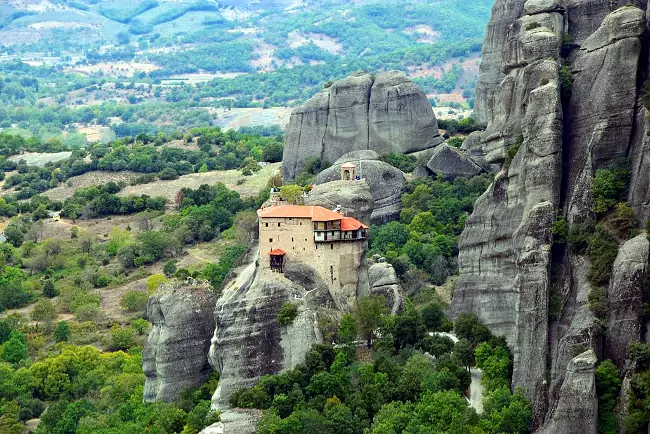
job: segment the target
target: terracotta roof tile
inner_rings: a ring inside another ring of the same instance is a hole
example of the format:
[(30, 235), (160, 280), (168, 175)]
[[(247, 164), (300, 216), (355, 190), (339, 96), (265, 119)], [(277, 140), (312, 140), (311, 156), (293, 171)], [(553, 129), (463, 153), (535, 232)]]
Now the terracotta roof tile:
[(277, 250), (272, 250), (269, 254), (269, 255), (274, 256), (281, 256), (286, 255), (286, 252), (281, 249), (275, 249)]
[(258, 216), (261, 218), (309, 218), (313, 221), (334, 221), (341, 220), (345, 217), (338, 213), (319, 206), (282, 205), (258, 210)]
[(364, 229), (368, 229), (369, 227), (361, 222), (353, 218), (349, 217), (344, 217), (341, 221), (341, 230), (343, 231), (347, 231), (358, 230), (362, 228)]

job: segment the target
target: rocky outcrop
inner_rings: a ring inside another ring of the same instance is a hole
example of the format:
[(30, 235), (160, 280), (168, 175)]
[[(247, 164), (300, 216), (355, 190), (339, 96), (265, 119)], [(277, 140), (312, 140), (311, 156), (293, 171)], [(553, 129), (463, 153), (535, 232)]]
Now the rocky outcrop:
[(393, 71), (375, 74), (358, 73), (338, 81), (296, 109), (292, 113), (287, 131), (283, 159), (282, 174), (285, 181), (291, 181), (303, 170), (306, 160), (317, 156), (322, 161), (333, 162), (352, 150), (374, 150), (380, 154), (391, 153), (411, 153), (431, 148), (442, 142), (433, 110), (424, 92), (400, 72)]
[(377, 296), (381, 296), (385, 297), (388, 307), (393, 315), (404, 309), (405, 297), (396, 273), (392, 265), (388, 263), (377, 263), (370, 266), (368, 270), (369, 279), (370, 295)]
[(505, 76), (502, 65), (502, 58), (510, 27), (515, 20), (521, 16), (524, 6), (524, 0), (496, 0), (492, 8), (491, 18), (487, 28), (482, 50), (482, 58), (479, 77), (476, 89), (476, 99), (474, 113), (476, 120), (479, 124), (487, 124), (490, 110), (489, 104), (493, 91)]
[[(648, 145), (646, 111), (641, 102), (641, 86), (648, 74), (648, 26), (646, 20), (647, 1), (638, 1), (626, 6), (626, 0), (496, 0), (486, 37), (475, 111), (478, 120), (487, 124), (485, 131), (472, 133), (460, 148), (465, 155), (489, 172), (496, 165), (503, 166), (488, 191), (480, 197), (461, 237), (459, 260), (460, 273), (452, 305), (454, 313), (473, 311), (497, 334), (504, 334), (514, 353), (513, 385), (525, 387), (533, 403), (535, 427), (544, 426), (544, 432), (564, 432), (562, 414), (572, 414), (584, 424), (576, 424), (574, 431), (595, 430), (589, 409), (596, 405), (590, 400), (570, 403), (570, 394), (564, 393), (575, 371), (567, 368), (579, 348), (603, 349), (623, 368), (624, 348), (631, 339), (639, 339), (638, 310), (638, 276), (644, 272), (648, 253), (647, 241), (640, 238), (627, 242), (620, 250), (609, 289), (609, 321), (597, 321), (589, 307), (589, 258), (560, 245), (552, 250), (550, 230), (557, 214), (573, 226), (593, 219), (592, 186), (595, 171), (627, 156), (633, 169), (628, 199), (642, 219), (650, 212), (650, 164), (647, 159)], [(546, 310), (551, 293), (561, 309), (549, 321)], [(592, 407), (579, 411), (582, 404)]]
[[(527, 58), (528, 65), (513, 68), (496, 89), (488, 129), (475, 141), (489, 161), (497, 161), (508, 143), (519, 142), (519, 147), (509, 168), (498, 173), (488, 191), (479, 198), (459, 240), (459, 275), (452, 305), (453, 314), (472, 310), (495, 334), (505, 336), (514, 353), (513, 384), (524, 388), (533, 403), (541, 402), (546, 389), (545, 381), (547, 346), (547, 300), (550, 289), (551, 229), (559, 205), (562, 158), (562, 113), (557, 60), (546, 59), (547, 50), (527, 50), (544, 58)], [(527, 42), (531, 33), (544, 33), (544, 47), (548, 38), (555, 38), (555, 45), (560, 45), (553, 31), (537, 27), (530, 30), (522, 28), (518, 36)], [(493, 134), (499, 129), (510, 132), (508, 136)], [(543, 414), (545, 408), (535, 408), (535, 412)], [(513, 134), (522, 136), (512, 141)]]
[(372, 213), (374, 209), (374, 202), (370, 187), (366, 181), (332, 181), (327, 183), (314, 185), (312, 190), (304, 201), (306, 205), (313, 205), (322, 206), (329, 209), (334, 209), (339, 206), (344, 214), (366, 223), (370, 222)]
[(566, 368), (566, 372), (556, 405), (552, 410), (549, 418), (545, 425), (538, 432), (542, 434), (572, 434), (576, 433), (595, 434), (597, 430), (598, 408), (598, 400), (596, 395), (595, 370), (598, 360), (593, 350), (589, 350), (572, 359)]
[(257, 430), (257, 425), (262, 416), (262, 412), (260, 410), (238, 409), (233, 409), (220, 413), (220, 421), (202, 430), (199, 434), (254, 434)]
[(377, 152), (365, 150), (347, 153), (335, 162), (333, 166), (318, 174), (314, 182), (315, 185), (325, 184), (340, 179), (340, 166), (347, 162), (353, 162), (357, 167), (357, 174), (369, 184), (374, 203), (374, 209), (371, 216), (372, 223), (383, 223), (398, 218), (401, 211), (401, 196), (403, 187), (406, 182), (406, 178), (403, 172), (396, 168), (379, 160)]
[(646, 275), (646, 269), (650, 252), (650, 243), (645, 235), (640, 235), (628, 241), (622, 246), (614, 263), (612, 275), (607, 293), (609, 314), (608, 326), (605, 341), (605, 356), (613, 361), (619, 366), (623, 366), (626, 359), (627, 346), (631, 341), (640, 341), (644, 282)]
[(153, 324), (143, 354), (143, 368), (146, 378), (144, 394), (144, 401), (175, 401), (184, 389), (201, 385), (212, 372), (207, 357), (211, 337), (215, 325), (213, 315), (215, 296), (209, 284), (190, 281), (184, 284), (174, 283), (164, 286), (147, 302), (147, 318)]
[(443, 144), (435, 148), (434, 152), (426, 167), (436, 174), (441, 174), (448, 178), (463, 177), (471, 177), (483, 172), (482, 168), (457, 149), (446, 144)]
[[(292, 369), (304, 361), (304, 357), (313, 344), (322, 342), (323, 338), (318, 323), (318, 314), (323, 310), (334, 314), (345, 311), (349, 303), (344, 287), (341, 293), (332, 291), (313, 268), (304, 264), (287, 264), (282, 275), (258, 267), (259, 255), (258, 249), (252, 249), (239, 267), (233, 272), (234, 276), (225, 286), (214, 311), (216, 325), (209, 353), (210, 364), (220, 375), (220, 381), (212, 400), (213, 408), (221, 410), (229, 408), (228, 398), (234, 391), (255, 385), (261, 376)], [(298, 314), (291, 324), (283, 326), (278, 324), (277, 317), (282, 306), (290, 302), (298, 305)], [(365, 258), (357, 273), (358, 286), (350, 289), (352, 299), (367, 292), (368, 278)]]

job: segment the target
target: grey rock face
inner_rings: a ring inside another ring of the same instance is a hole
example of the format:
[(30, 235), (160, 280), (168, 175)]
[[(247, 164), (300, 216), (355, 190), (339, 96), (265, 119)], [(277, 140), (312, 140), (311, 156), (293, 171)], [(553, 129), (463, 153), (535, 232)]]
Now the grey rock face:
[(371, 149), (381, 154), (393, 152), (398, 153), (412, 153), (430, 148), (442, 142), (433, 110), (424, 92), (400, 72), (386, 72), (374, 75), (363, 73), (354, 75), (335, 82), (327, 89), (296, 109), (291, 116), (285, 143), (282, 172), (285, 181), (291, 181), (301, 172), (307, 159), (317, 157), (324, 161), (333, 162), (350, 151)]
[(237, 409), (233, 409), (220, 413), (220, 422), (205, 428), (198, 434), (254, 434), (257, 430), (257, 425), (262, 416), (262, 412), (259, 410)]
[[(214, 310), (216, 325), (209, 352), (210, 365), (220, 374), (220, 381), (212, 400), (213, 408), (223, 410), (229, 407), (228, 398), (235, 391), (252, 386), (264, 375), (277, 373), (294, 368), (304, 361), (305, 355), (314, 344), (324, 341), (318, 325), (318, 311), (328, 308), (328, 312), (340, 312), (348, 302), (342, 294), (332, 294), (325, 283), (319, 278), (317, 272), (305, 264), (287, 266), (283, 275), (258, 268), (259, 252), (255, 251), (249, 253), (242, 266), (235, 270), (236, 277), (226, 284)], [(289, 302), (298, 304), (298, 315), (290, 325), (280, 326), (277, 322), (277, 316), (282, 306)], [(359, 286), (368, 285), (367, 270), (364, 259), (363, 265), (358, 271)], [(359, 289), (355, 287), (351, 291), (354, 298)]]
[(153, 325), (143, 353), (143, 368), (146, 378), (144, 394), (144, 401), (175, 401), (184, 389), (201, 385), (212, 372), (207, 359), (207, 353), (210, 346), (210, 339), (215, 325), (213, 315), (215, 297), (209, 284), (174, 284), (165, 285), (149, 300), (147, 306), (147, 316)]
[(492, 8), (491, 18), (487, 28), (482, 50), (482, 58), (476, 92), (476, 100), (474, 112), (474, 117), (479, 124), (487, 124), (490, 110), (489, 105), (494, 90), (505, 76), (503, 69), (503, 51), (507, 41), (510, 27), (514, 21), (522, 15), (525, 1), (519, 0), (496, 0)]
[(334, 181), (323, 184), (314, 185), (313, 189), (305, 200), (305, 205), (315, 205), (322, 206), (329, 209), (334, 209), (339, 205), (344, 214), (366, 223), (370, 222), (371, 216), (374, 209), (374, 202), (370, 187), (366, 181)]
[[(640, 85), (648, 74), (646, 1), (635, 1), (633, 6), (624, 6), (625, 0), (546, 0), (496, 1), (484, 45), (484, 58), (477, 90), (476, 117), (487, 124), (487, 130), (471, 134), (460, 149), (486, 171), (503, 161), (509, 146), (522, 143), (509, 169), (499, 172), (489, 190), (480, 198), (460, 240), (459, 277), (452, 305), (454, 313), (474, 310), (494, 333), (505, 335), (515, 354), (513, 384), (525, 387), (533, 403), (535, 428), (544, 424), (544, 432), (595, 432), (595, 397), (566, 393), (577, 369), (568, 369), (577, 348), (602, 348), (622, 365), (626, 344), (638, 335), (638, 275), (644, 271), (648, 253), (647, 241), (634, 239), (621, 248), (610, 286), (610, 326), (605, 331), (589, 309), (588, 296), (591, 289), (587, 273), (590, 266), (588, 258), (568, 250), (554, 258), (554, 282), (550, 278), (550, 236), (548, 231), (559, 209), (570, 225), (592, 219), (592, 187), (594, 171), (627, 156), (633, 164), (629, 200), (643, 219), (650, 212), (650, 164), (647, 160), (648, 146), (646, 112), (640, 100)], [(563, 304), (556, 318), (548, 319), (545, 312), (551, 288)], [(559, 99), (560, 65), (572, 71), (573, 84), (562, 70), (566, 98), (562, 106)], [(546, 367), (547, 347), (550, 351), (550, 383), (546, 385)], [(557, 60), (561, 45), (564, 58)]]
[(609, 321), (605, 341), (606, 345), (605, 349), (607, 358), (609, 358), (619, 366), (623, 366), (626, 358), (627, 345), (631, 342), (641, 340), (641, 327), (643, 288), (650, 249), (650, 243), (645, 235), (640, 235), (628, 241), (622, 246), (614, 263), (612, 276), (607, 294), (608, 299)]
[(370, 294), (385, 297), (392, 314), (396, 314), (404, 308), (405, 297), (398, 278), (393, 266), (387, 263), (379, 263), (371, 265), (368, 270), (370, 289)]
[(551, 411), (549, 420), (538, 432), (542, 434), (571, 434), (578, 433), (593, 434), (597, 433), (598, 404), (595, 381), (595, 368), (598, 360), (593, 350), (588, 350), (571, 360), (566, 369), (565, 377), (556, 406)]
[(357, 173), (370, 185), (370, 189), (374, 202), (374, 209), (371, 216), (372, 223), (382, 223), (398, 218), (401, 211), (401, 196), (403, 187), (406, 182), (406, 178), (403, 172), (396, 168), (379, 160), (376, 151), (357, 151), (346, 154), (335, 162), (333, 166), (318, 174), (314, 182), (316, 186), (340, 179), (340, 166), (346, 162), (353, 162), (357, 167)]
[(513, 383), (526, 389), (531, 401), (543, 393), (546, 368), (547, 338), (547, 299), (550, 288), (550, 247), (552, 240), (551, 227), (559, 202), (562, 144), (562, 113), (558, 86), (557, 63), (550, 61), (538, 61), (518, 71), (512, 71), (502, 85), (530, 89), (527, 95), (528, 105), (523, 117), (522, 133), (524, 140), (509, 169), (498, 174), (489, 189), (477, 200), (474, 213), (470, 216), (459, 242), (459, 275), (452, 303), (453, 314), (472, 310), (497, 335), (505, 336), (514, 354)]
[(471, 177), (483, 172), (482, 168), (461, 152), (455, 148), (445, 144), (443, 144), (435, 148), (433, 155), (427, 165), (428, 169), (437, 174), (442, 174), (449, 178), (462, 177)]

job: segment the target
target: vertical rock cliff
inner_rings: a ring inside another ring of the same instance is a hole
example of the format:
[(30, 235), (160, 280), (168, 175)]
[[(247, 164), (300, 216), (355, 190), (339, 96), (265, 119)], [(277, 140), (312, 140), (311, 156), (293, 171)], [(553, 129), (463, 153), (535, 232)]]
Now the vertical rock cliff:
[(303, 170), (306, 161), (313, 156), (331, 163), (350, 151), (373, 150), (380, 154), (391, 153), (413, 153), (429, 149), (442, 142), (437, 123), (432, 107), (423, 91), (402, 73), (393, 71), (375, 74), (359, 73), (335, 82), (329, 87), (293, 111), (287, 131), (283, 159), (282, 175), (285, 180), (291, 181)]
[[(632, 165), (628, 200), (642, 220), (649, 214), (650, 178), (647, 114), (642, 102), (643, 84), (648, 74), (648, 25), (646, 17), (647, 1), (599, 0), (496, 0), (483, 49), (484, 56), (477, 88), (476, 118), (487, 126), (485, 131), (474, 133), (463, 143), (462, 151), (481, 166), (496, 171), (495, 180), (486, 193), (480, 197), (460, 239), (459, 277), (452, 304), (454, 314), (472, 310), (494, 333), (506, 336), (514, 354), (513, 386), (522, 386), (533, 403), (536, 428), (544, 426), (544, 432), (573, 432), (558, 426), (562, 413), (575, 414), (575, 425), (594, 433), (596, 412), (570, 410), (585, 405), (595, 405), (592, 398), (581, 401), (568, 392), (578, 370), (584, 384), (593, 378), (593, 368), (579, 368), (592, 363), (573, 360), (576, 354), (590, 347), (599, 358), (610, 358), (623, 367), (627, 342), (641, 339), (641, 281), (649, 255), (644, 235), (621, 244), (607, 291), (609, 321), (599, 321), (589, 308), (589, 256), (560, 246), (553, 246), (553, 224), (557, 217), (566, 220), (570, 228), (595, 219), (592, 189), (595, 172), (625, 158)], [(560, 312), (549, 313), (550, 295), (561, 301)]]

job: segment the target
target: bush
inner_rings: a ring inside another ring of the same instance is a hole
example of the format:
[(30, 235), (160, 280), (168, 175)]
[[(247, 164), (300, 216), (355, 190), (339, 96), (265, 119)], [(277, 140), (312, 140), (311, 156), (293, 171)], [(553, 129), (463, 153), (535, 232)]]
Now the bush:
[(284, 326), (290, 325), (295, 319), (298, 315), (298, 305), (293, 303), (285, 303), (281, 308), (278, 314), (277, 319), (278, 324)]
[(176, 261), (172, 260), (167, 260), (169, 261), (166, 261), (163, 268), (163, 272), (165, 276), (169, 278), (173, 276), (176, 273), (177, 269)]
[(600, 364), (596, 370), (596, 390), (598, 398), (598, 433), (610, 433), (617, 432), (617, 419), (614, 411), (621, 386), (620, 372), (611, 361), (605, 360)]
[(52, 279), (48, 279), (44, 281), (42, 289), (43, 293), (46, 297), (51, 298), (55, 297), (59, 295), (59, 293), (55, 286), (54, 282)]
[(56, 325), (53, 332), (54, 338), (56, 342), (65, 342), (69, 340), (70, 334), (70, 329), (68, 323), (65, 321), (59, 321)]
[(598, 169), (595, 174), (592, 185), (593, 211), (597, 214), (604, 214), (614, 207), (619, 202), (624, 200), (627, 192), (627, 188), (630, 177), (630, 172), (627, 160), (618, 160), (612, 167), (604, 169)]
[(514, 144), (508, 147), (505, 158), (503, 166), (505, 169), (509, 168), (512, 162), (519, 151), (524, 141), (524, 137), (522, 133), (517, 138)]
[(150, 323), (145, 319), (143, 318), (139, 318), (134, 320), (131, 322), (131, 328), (136, 331), (137, 335), (143, 335), (147, 333), (150, 327)]
[(37, 321), (46, 321), (48, 322), (54, 320), (56, 317), (56, 309), (53, 303), (48, 299), (40, 299), (35, 305), (31, 312), (30, 316), (32, 320)]
[(590, 261), (590, 268), (588, 276), (593, 287), (608, 284), (612, 271), (612, 267), (618, 253), (618, 242), (614, 236), (601, 226), (598, 226), (595, 233), (589, 238), (588, 243), (587, 251)]
[(124, 309), (133, 312), (143, 311), (146, 306), (149, 297), (148, 297), (147, 293), (141, 291), (131, 290), (123, 294), (120, 301), (120, 306)]
[(135, 343), (134, 339), (135, 335), (135, 330), (130, 327), (123, 327), (116, 324), (111, 328), (110, 335), (110, 349), (115, 351), (120, 350), (126, 351), (132, 347)]
[(610, 221), (611, 226), (615, 229), (618, 237), (624, 240), (628, 239), (634, 235), (640, 223), (633, 208), (626, 203), (620, 203), (616, 205), (616, 209), (611, 218)]

